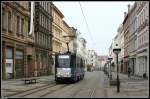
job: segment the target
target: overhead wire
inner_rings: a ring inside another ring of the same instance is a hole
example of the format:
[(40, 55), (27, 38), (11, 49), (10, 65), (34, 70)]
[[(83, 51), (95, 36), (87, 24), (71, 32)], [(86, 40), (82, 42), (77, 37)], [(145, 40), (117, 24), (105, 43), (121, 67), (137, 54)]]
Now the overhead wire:
[(93, 48), (94, 46), (96, 43), (95, 43), (92, 35), (89, 28), (86, 18), (84, 14), (84, 11), (83, 11), (81, 3), (79, 1), (79, 3), (81, 10), (83, 16), (86, 24), (87, 29), (90, 35), (91, 40), (93, 43)]

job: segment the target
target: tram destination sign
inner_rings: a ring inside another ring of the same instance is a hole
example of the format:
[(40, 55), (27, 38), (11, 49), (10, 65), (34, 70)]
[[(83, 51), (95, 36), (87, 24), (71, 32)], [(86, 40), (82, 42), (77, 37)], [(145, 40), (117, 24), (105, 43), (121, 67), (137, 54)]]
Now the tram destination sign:
[(69, 58), (69, 55), (60, 55), (59, 58)]

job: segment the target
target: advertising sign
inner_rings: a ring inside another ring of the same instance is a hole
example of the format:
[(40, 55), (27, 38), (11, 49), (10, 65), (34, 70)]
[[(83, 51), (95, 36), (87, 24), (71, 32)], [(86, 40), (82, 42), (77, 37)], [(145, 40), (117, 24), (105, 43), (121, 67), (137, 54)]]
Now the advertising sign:
[(12, 73), (13, 69), (13, 59), (6, 59), (6, 73)]

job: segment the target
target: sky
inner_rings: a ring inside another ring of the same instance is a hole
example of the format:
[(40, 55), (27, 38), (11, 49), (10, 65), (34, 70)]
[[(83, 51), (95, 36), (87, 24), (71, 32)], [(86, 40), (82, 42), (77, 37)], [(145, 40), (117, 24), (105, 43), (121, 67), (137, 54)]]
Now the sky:
[[(134, 3), (133, 1), (127, 2), (128, 1), (116, 2), (118, 1), (100, 2), (97, 1), (93, 2), (87, 1), (81, 2), (73, 1), (68, 2), (66, 1), (57, 1), (53, 2), (64, 15), (65, 16), (64, 19), (68, 24), (71, 27), (75, 27), (81, 34), (81, 35), (87, 42), (86, 47), (87, 45), (87, 49), (94, 50), (99, 55), (108, 55), (110, 45), (111, 45), (113, 39), (117, 33), (117, 30), (120, 24), (123, 22), (124, 18), (124, 12), (127, 12), (128, 10), (127, 4), (133, 5)], [(85, 21), (82, 11), (80, 7), (80, 3), (81, 5), (83, 10), (84, 16), (85, 14), (86, 21)], [(86, 22), (87, 21), (88, 27), (90, 28), (87, 28)]]

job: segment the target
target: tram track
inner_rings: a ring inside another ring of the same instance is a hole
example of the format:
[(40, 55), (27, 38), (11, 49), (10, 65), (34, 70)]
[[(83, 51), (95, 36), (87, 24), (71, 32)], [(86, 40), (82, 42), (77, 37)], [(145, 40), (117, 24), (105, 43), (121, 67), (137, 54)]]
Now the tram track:
[(35, 89), (34, 87), (34, 89), (29, 91), (30, 90), (14, 95), (10, 97), (31, 97), (29, 96), (34, 97), (43, 97), (54, 92), (67, 86), (68, 85), (60, 84), (55, 84), (53, 85), (43, 86), (39, 88)]
[(44, 86), (44, 87), (33, 90), (32, 90), (29, 92), (22, 93), (16, 96), (19, 97), (25, 97), (32, 94), (37, 93), (37, 92), (45, 90), (52, 87), (56, 86), (56, 84), (48, 86)]
[(49, 95), (47, 94), (51, 94), (57, 91), (62, 89), (67, 86), (69, 85), (65, 85), (58, 87), (57, 85), (58, 88), (51, 89), (46, 92), (43, 94), (38, 97), (43, 97)]
[(15, 93), (5, 96), (3, 97), (13, 97), (24, 93), (36, 90), (44, 87), (44, 88), (50, 85), (55, 84), (54, 82), (49, 83), (51, 84), (47, 84), (37, 87), (33, 88), (23, 91), (22, 91)]

